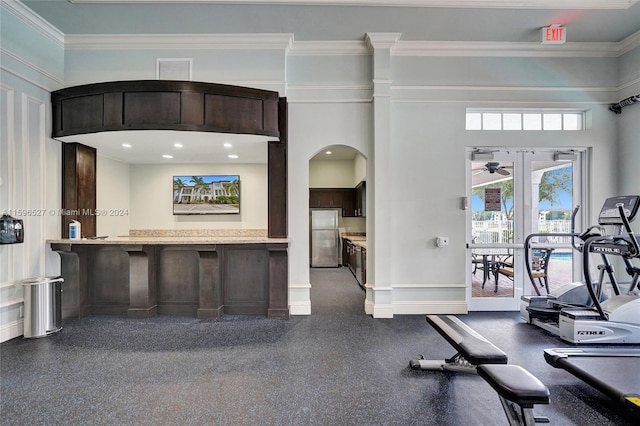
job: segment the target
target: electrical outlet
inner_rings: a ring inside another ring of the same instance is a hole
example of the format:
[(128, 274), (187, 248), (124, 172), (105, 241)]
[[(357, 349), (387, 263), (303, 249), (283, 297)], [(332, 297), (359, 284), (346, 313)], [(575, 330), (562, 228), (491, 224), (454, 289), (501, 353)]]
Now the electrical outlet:
[(447, 237), (437, 237), (436, 240), (436, 245), (439, 247), (444, 247), (449, 245), (449, 238)]

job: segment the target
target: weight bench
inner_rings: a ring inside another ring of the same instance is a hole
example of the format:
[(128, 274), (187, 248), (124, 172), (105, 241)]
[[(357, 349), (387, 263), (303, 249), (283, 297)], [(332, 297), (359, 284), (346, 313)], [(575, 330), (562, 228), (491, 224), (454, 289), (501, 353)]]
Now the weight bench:
[(507, 355), (501, 350), (456, 317), (451, 315), (427, 315), (425, 320), (458, 351), (452, 358), (441, 360), (425, 360), (421, 354), (417, 360), (410, 360), (410, 367), (415, 370), (455, 371), (476, 374), (483, 378), (498, 394), (502, 405), (510, 425), (533, 425), (537, 423), (549, 423), (547, 418), (534, 416), (533, 409), (535, 404), (549, 404), (549, 390), (544, 384), (529, 372), (520, 366), (507, 364), (508, 360)]
[(427, 315), (425, 320), (458, 351), (453, 357), (443, 360), (425, 360), (421, 354), (418, 360), (410, 360), (410, 367), (415, 370), (443, 370), (476, 373), (476, 366), (482, 364), (507, 364), (508, 358), (505, 353), (456, 317), (449, 315)]

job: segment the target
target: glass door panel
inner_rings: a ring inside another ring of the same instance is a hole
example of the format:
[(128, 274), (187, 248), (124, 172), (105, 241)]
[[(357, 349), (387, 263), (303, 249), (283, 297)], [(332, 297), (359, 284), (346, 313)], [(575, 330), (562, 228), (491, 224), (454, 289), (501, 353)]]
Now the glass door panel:
[(472, 161), (471, 220), (472, 236), (472, 259), (474, 271), (472, 275), (472, 297), (514, 297), (514, 271), (513, 252), (511, 248), (504, 246), (514, 243), (514, 161)]
[(532, 198), (531, 207), (531, 234), (543, 234), (530, 239), (531, 250), (530, 255), (530, 262), (532, 273), (536, 278), (532, 280), (530, 276), (525, 277), (524, 294), (537, 294), (534, 284), (541, 294), (547, 294), (563, 285), (574, 281), (574, 254), (571, 237), (560, 235), (572, 233), (572, 219), (574, 207), (574, 184), (575, 178), (573, 161), (558, 161), (551, 158), (539, 161), (535, 160), (531, 161), (531, 192)]
[[(469, 203), (467, 232), (468, 238), (468, 276), (467, 299), (470, 310), (518, 310), (521, 295), (545, 294), (564, 284), (581, 279), (580, 254), (572, 248), (570, 235), (556, 235), (572, 233), (572, 211), (582, 198), (583, 165), (586, 153), (578, 150), (567, 152), (551, 150), (487, 149), (489, 160), (478, 160), (472, 151), (468, 153), (468, 191)], [(530, 234), (543, 234), (530, 239), (529, 263), (534, 271), (529, 275), (525, 262), (525, 244)], [(575, 216), (575, 231), (580, 232), (584, 211)]]

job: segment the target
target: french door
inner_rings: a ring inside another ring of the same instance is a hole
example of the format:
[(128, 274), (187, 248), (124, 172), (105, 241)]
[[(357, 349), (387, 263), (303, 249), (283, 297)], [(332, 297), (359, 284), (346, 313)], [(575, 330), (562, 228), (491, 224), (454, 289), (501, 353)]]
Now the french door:
[(545, 294), (554, 287), (580, 279), (580, 272), (578, 254), (572, 249), (570, 237), (549, 237), (541, 236), (531, 239), (530, 257), (534, 262), (540, 258), (540, 253), (552, 253), (547, 259), (548, 265), (545, 277), (532, 281), (527, 273), (525, 265), (525, 240), (529, 234), (570, 233), (573, 226), (577, 231), (582, 228), (583, 209), (572, 219), (573, 209), (582, 202), (583, 193), (585, 150), (540, 149), (476, 148), (467, 152), (468, 174), (467, 207), (467, 300), (470, 310), (518, 310), (520, 298), (523, 294)]

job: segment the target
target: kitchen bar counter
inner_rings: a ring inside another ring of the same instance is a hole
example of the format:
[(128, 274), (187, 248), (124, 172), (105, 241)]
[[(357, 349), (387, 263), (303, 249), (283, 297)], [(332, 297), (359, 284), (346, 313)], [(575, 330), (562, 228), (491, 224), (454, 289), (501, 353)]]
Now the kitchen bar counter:
[(168, 244), (175, 245), (199, 245), (222, 244), (244, 244), (267, 243), (288, 243), (289, 239), (281, 238), (255, 237), (249, 236), (227, 236), (187, 237), (165, 236), (121, 236), (110, 238), (84, 238), (80, 240), (63, 239), (47, 240), (47, 243), (52, 244), (94, 245), (137, 245), (141, 244), (148, 245), (164, 245)]
[(133, 236), (83, 240), (56, 239), (46, 241), (61, 257), (61, 274), (65, 280), (63, 286), (63, 317), (107, 314), (112, 315), (124, 314), (133, 318), (147, 318), (157, 314), (178, 315), (194, 315), (200, 318), (217, 318), (224, 314), (241, 315), (265, 315), (271, 318), (288, 318), (288, 239), (241, 235), (237, 236)]

